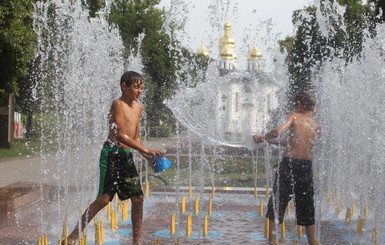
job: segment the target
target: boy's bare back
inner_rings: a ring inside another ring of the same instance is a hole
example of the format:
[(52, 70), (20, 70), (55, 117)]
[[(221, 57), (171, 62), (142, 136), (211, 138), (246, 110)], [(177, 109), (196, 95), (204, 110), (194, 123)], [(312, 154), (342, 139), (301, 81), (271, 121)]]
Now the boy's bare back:
[(294, 111), (290, 113), (285, 123), (279, 126), (265, 135), (263, 136), (257, 134), (253, 136), (255, 143), (260, 143), (266, 140), (270, 143), (276, 144), (280, 144), (282, 141), (273, 140), (286, 131), (289, 130), (289, 136), (287, 140), (287, 146), (284, 152), (284, 157), (303, 159), (308, 160), (312, 160), (312, 152), (316, 136), (319, 135), (321, 130), (320, 125), (314, 118), (315, 103), (315, 99), (313, 95), (309, 93), (302, 93), (296, 97)]

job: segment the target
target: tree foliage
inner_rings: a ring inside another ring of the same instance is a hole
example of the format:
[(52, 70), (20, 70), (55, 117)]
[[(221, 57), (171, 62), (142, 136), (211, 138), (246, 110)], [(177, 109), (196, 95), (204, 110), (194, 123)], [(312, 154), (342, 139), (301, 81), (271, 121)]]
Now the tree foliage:
[(87, 9), (88, 7), (89, 12), (89, 16), (92, 18), (96, 17), (97, 15), (97, 11), (105, 7), (105, 1), (99, 0), (82, 0), (83, 5), (85, 5)]
[(146, 94), (145, 101), (147, 116), (147, 121), (150, 126), (157, 126), (163, 122), (170, 124), (174, 122), (171, 113), (163, 103), (163, 101), (171, 97), (178, 86), (178, 73), (183, 65), (184, 59), (181, 50), (180, 44), (173, 34), (173, 30), (168, 31), (164, 28), (165, 16), (165, 11), (157, 6), (161, 0), (133, 0), (129, 1), (121, 0), (114, 0), (111, 8), (111, 12), (109, 18), (110, 23), (116, 24), (119, 28), (125, 49), (124, 55), (127, 61), (130, 55), (140, 55), (142, 58), (143, 70), (146, 80)]
[(324, 61), (336, 58), (341, 58), (349, 62), (355, 58), (359, 58), (365, 38), (369, 38), (375, 35), (374, 30), (375, 23), (373, 10), (367, 5), (362, 5), (361, 0), (339, 0), (338, 3), (346, 9), (341, 16), (340, 12), (340, 6), (335, 4), (335, 1), (322, 1), (318, 10), (315, 6), (311, 6), (305, 9), (295, 11), (293, 15), (293, 23), (298, 26), (294, 37), (288, 37), (280, 42), (281, 49), (286, 49), (287, 53), (287, 61), (290, 77), (291, 93), (294, 94), (300, 91), (312, 89), (312, 76), (322, 65)]
[(33, 0), (20, 0), (16, 1), (10, 0), (4, 0), (0, 2), (0, 96), (5, 96), (8, 94), (18, 94), (19, 90), (17, 82), (22, 77), (27, 76), (30, 63), (33, 58), (35, 53), (36, 37), (32, 27), (33, 19)]
[(380, 22), (384, 22), (385, 18), (385, 0), (370, 0), (367, 2), (372, 3), (375, 5), (375, 14), (380, 16)]

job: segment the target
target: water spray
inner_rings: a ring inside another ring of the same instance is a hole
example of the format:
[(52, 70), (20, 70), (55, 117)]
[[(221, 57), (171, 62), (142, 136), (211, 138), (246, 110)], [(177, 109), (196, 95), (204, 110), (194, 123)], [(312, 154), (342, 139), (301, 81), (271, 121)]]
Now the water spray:
[(189, 198), (191, 201), (192, 197), (192, 186), (190, 183), (189, 188)]

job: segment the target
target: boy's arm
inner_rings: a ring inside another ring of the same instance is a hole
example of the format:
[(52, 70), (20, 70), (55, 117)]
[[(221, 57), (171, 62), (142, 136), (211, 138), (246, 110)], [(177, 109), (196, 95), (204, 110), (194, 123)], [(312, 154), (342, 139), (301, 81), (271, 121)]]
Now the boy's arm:
[[(157, 154), (161, 156), (163, 155), (161, 151), (159, 150), (155, 150), (149, 149), (142, 145), (140, 141), (136, 138), (133, 138), (128, 135), (127, 131), (127, 127), (125, 127), (124, 109), (122, 104), (118, 101), (114, 101), (112, 106), (114, 111), (113, 116), (115, 117), (115, 121), (117, 125), (117, 137), (119, 141), (128, 146), (139, 151), (141, 154), (145, 154), (149, 155), (154, 156)], [(139, 128), (135, 129), (139, 131)], [(139, 122), (138, 123), (140, 124), (140, 120), (138, 120)]]
[(293, 121), (294, 117), (294, 113), (291, 113), (288, 117), (286, 122), (273, 130), (269, 132), (264, 136), (258, 135), (257, 134), (253, 136), (254, 142), (256, 143), (260, 143), (266, 140), (267, 141), (271, 140), (278, 137), (280, 135), (288, 129), (289, 129)]
[(288, 144), (288, 140), (287, 138), (283, 138), (279, 139), (280, 138), (276, 138), (272, 139), (266, 140), (267, 143), (277, 145), (286, 147)]
[[(142, 110), (143, 110), (142, 106), (140, 106), (139, 119), (137, 122), (136, 128), (136, 132), (135, 134), (136, 136), (134, 140), (139, 144), (142, 145), (140, 135), (140, 130), (141, 120), (140, 120), (142, 116)], [(141, 152), (142, 155), (147, 161), (152, 162), (154, 159), (154, 154), (150, 152)], [(161, 157), (163, 156), (163, 152), (162, 151), (158, 151), (156, 154), (160, 155)], [(151, 149), (147, 149), (150, 151), (151, 151)]]

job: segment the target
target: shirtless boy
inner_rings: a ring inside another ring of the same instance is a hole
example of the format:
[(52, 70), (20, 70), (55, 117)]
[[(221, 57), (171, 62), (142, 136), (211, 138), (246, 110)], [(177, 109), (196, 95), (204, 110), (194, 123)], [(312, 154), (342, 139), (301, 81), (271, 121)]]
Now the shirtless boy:
[[(96, 214), (112, 200), (117, 192), (120, 200), (125, 200), (131, 197), (132, 209), (131, 213), (133, 234), (133, 244), (137, 245), (142, 244), (142, 238), (143, 194), (139, 179), (139, 175), (133, 161), (132, 149), (139, 151), (146, 159), (151, 160), (157, 155), (164, 156), (161, 150), (148, 149), (140, 142), (140, 120), (142, 112), (142, 107), (138, 101), (143, 90), (144, 82), (143, 77), (138, 73), (130, 71), (123, 74), (121, 78), (120, 85), (122, 93), (121, 97), (113, 101), (109, 115), (109, 134), (101, 152), (100, 163), (100, 174), (99, 189), (97, 197), (93, 203), (89, 206), (82, 216), (81, 221), (81, 231), (91, 221)], [(67, 239), (68, 244), (75, 244), (79, 238), (79, 223)]]
[(269, 143), (277, 144), (283, 142), (278, 137), (287, 130), (291, 130), (289, 136), (286, 142), (287, 146), (284, 151), (283, 158), (276, 171), (273, 189), (273, 193), (269, 200), (266, 217), (270, 220), (269, 224), (269, 243), (273, 244), (276, 239), (275, 228), (275, 214), (274, 209), (278, 209), (278, 222), (282, 223), (287, 205), (293, 193), (296, 211), (297, 225), (301, 226), (305, 226), (309, 244), (313, 245), (315, 241), (314, 195), (312, 165), (312, 153), (315, 137), (320, 134), (320, 127), (319, 123), (315, 121), (314, 116), (315, 105), (316, 103), (314, 95), (308, 92), (302, 92), (295, 97), (295, 106), (294, 111), (289, 114), (286, 122), (263, 136), (257, 134), (253, 136), (254, 142), (259, 143), (266, 141)]

